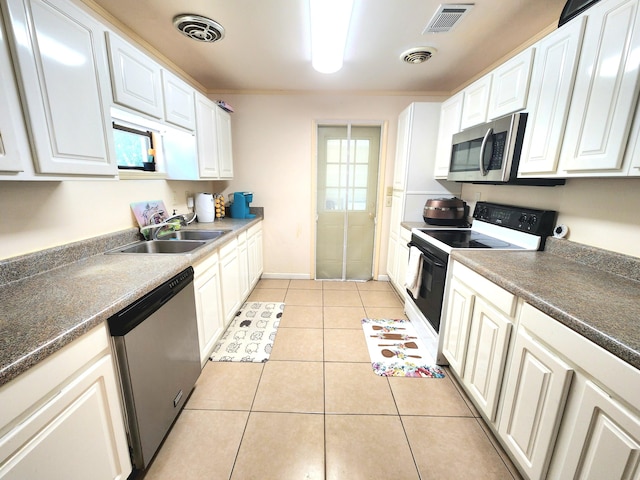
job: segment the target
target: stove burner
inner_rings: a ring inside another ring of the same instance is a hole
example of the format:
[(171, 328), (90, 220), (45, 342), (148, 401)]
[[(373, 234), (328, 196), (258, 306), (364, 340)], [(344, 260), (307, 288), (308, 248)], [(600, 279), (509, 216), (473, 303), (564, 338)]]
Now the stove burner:
[(436, 229), (432, 230), (428, 229), (420, 229), (421, 232), (453, 248), (474, 248), (521, 249), (522, 247), (500, 239), (493, 237), (471, 230)]

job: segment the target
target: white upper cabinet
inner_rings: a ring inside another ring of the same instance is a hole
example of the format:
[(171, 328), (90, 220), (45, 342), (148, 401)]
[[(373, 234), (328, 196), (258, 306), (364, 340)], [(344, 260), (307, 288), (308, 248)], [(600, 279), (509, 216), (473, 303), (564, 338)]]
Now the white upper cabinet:
[(396, 151), (394, 167), (394, 173), (393, 188), (399, 190), (404, 190), (406, 186), (406, 180), (405, 176), (409, 153), (409, 146), (412, 124), (412, 105), (401, 113), (398, 118)]
[(200, 176), (203, 178), (209, 178), (216, 179), (220, 177), (220, 173), (218, 151), (217, 126), (216, 113), (217, 105), (202, 94), (196, 93), (196, 100), (197, 147)]
[(463, 90), (464, 94), (461, 122), (461, 129), (469, 128), (486, 122), (487, 120), (489, 101), (491, 91), (492, 75), (488, 74), (473, 83)]
[(528, 116), (518, 173), (522, 178), (532, 174), (538, 176), (556, 173), (570, 102), (585, 25), (585, 17), (580, 17), (558, 29), (536, 44), (536, 50), (527, 105)]
[(117, 170), (113, 146), (109, 108), (111, 94), (102, 26), (84, 11), (67, 1), (29, 0), (4, 0), (4, 13), (8, 18), (8, 35), (12, 42), (15, 64), (35, 159), (34, 166), (39, 174), (103, 175), (115, 177)]
[(594, 5), (587, 12), (587, 22), (560, 161), (560, 169), (570, 174), (587, 174), (594, 172), (599, 176), (620, 175), (623, 170), (623, 158), (637, 101), (640, 76), (640, 64), (637, 53), (640, 47), (640, 17), (639, 0), (608, 0)]
[(4, 112), (0, 116), (0, 172), (22, 172), (26, 163), (31, 161), (28, 148), (28, 142), (25, 131), (18, 93), (9, 54), (9, 47), (5, 36), (2, 23), (0, 25), (0, 112)]
[(233, 161), (232, 144), (231, 121), (231, 117), (229, 113), (221, 108), (216, 106), (216, 129), (218, 144), (219, 168), (219, 174), (221, 179), (233, 179)]
[(219, 107), (212, 101), (200, 93), (196, 93), (196, 106), (197, 146), (200, 177), (210, 179), (233, 179), (233, 162), (230, 114)]
[(111, 32), (107, 32), (114, 102), (141, 112), (156, 118), (163, 118), (161, 66), (144, 53)]
[(463, 92), (460, 92), (453, 96), (443, 103), (441, 107), (439, 130), (434, 169), (434, 178), (446, 179), (448, 174), (451, 156), (452, 136), (460, 131), (460, 127), (463, 103)]
[(534, 59), (535, 48), (531, 47), (506, 62), (492, 72), (492, 81), (488, 115), (488, 119), (494, 119), (525, 109), (529, 90), (531, 70)]
[(169, 71), (162, 69), (162, 83), (164, 103), (164, 117), (166, 121), (190, 130), (195, 130), (195, 114), (194, 89)]

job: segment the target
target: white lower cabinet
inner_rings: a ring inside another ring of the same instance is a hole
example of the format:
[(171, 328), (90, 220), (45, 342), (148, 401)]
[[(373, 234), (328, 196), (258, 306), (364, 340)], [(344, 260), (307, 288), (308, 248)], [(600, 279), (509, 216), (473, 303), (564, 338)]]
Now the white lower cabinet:
[(234, 317), (243, 300), (241, 295), (240, 266), (240, 262), (238, 256), (238, 241), (234, 239), (219, 249), (220, 264), (222, 301), (223, 307), (223, 316), (225, 328), (229, 324)]
[(633, 412), (591, 381), (586, 381), (580, 396), (579, 406), (575, 420), (571, 424), (572, 434), (569, 441), (570, 446), (564, 457), (563, 466), (557, 478), (602, 479), (636, 479), (640, 473), (640, 418), (637, 411)]
[(240, 297), (244, 299), (248, 296), (250, 292), (251, 282), (249, 270), (248, 244), (247, 241), (247, 232), (242, 232), (237, 236), (238, 248), (238, 261), (240, 276), (239, 274), (240, 290)]
[(509, 369), (505, 376), (506, 386), (503, 405), (498, 430), (508, 449), (518, 460), (521, 467), (527, 474), (530, 479), (544, 479), (554, 447), (556, 436), (567, 396), (573, 372), (572, 368), (528, 333), (525, 328), (519, 328), (517, 333)]
[(263, 270), (262, 229), (262, 222), (259, 222), (199, 262), (194, 265), (195, 276), (194, 283), (201, 364), (204, 366), (220, 336), (235, 316), (237, 311), (255, 286)]
[(640, 371), (544, 313), (519, 299), (470, 269), (454, 261), (446, 298), (443, 327), (443, 353), (457, 378), (524, 477), (530, 480), (564, 480), (568, 479), (603, 480), (640, 479)]
[(101, 325), (4, 386), (0, 390), (0, 401), (4, 411), (0, 419), (0, 479), (17, 480), (45, 478), (49, 480), (113, 480), (125, 480), (132, 471), (120, 403), (120, 396), (105, 325)]
[(457, 372), (459, 376), (463, 376), (469, 335), (469, 330), (475, 297), (474, 292), (463, 283), (454, 276), (449, 283), (448, 299), (447, 306), (445, 313), (445, 327), (442, 333), (443, 337), (443, 353), (449, 362), (451, 368)]
[(473, 307), (463, 379), (469, 393), (476, 401), (478, 406), (485, 414), (490, 422), (495, 422), (496, 412), (511, 332), (513, 324), (512, 320), (492, 306), (482, 296), (476, 295)]
[(250, 290), (254, 288), (259, 280), (263, 272), (263, 237), (262, 224), (261, 222), (249, 229), (247, 236), (248, 252), (248, 259)]
[(495, 422), (504, 369), (506, 363), (513, 322), (513, 315), (515, 308), (515, 297), (508, 292), (461, 264), (454, 262), (452, 266), (452, 274), (444, 312), (443, 343), (443, 353), (468, 393), (489, 422)]
[(218, 252), (215, 252), (194, 266), (195, 275), (194, 280), (196, 307), (201, 364), (204, 366), (216, 342), (224, 329), (223, 305), (221, 287), (221, 277), (219, 267), (219, 259)]

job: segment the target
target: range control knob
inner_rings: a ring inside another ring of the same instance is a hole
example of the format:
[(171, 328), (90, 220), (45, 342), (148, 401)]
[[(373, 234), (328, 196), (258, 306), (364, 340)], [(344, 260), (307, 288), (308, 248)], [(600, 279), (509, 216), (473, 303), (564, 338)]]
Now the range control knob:
[(531, 215), (528, 220), (528, 222), (530, 225), (534, 225), (537, 221), (537, 217), (535, 215)]
[(524, 213), (522, 213), (519, 218), (518, 221), (520, 224), (526, 223), (527, 221), (527, 215)]

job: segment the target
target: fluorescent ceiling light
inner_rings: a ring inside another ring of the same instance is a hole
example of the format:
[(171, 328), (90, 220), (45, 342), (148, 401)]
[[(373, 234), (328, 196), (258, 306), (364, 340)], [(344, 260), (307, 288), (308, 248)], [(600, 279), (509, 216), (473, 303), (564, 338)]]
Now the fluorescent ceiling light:
[(353, 0), (309, 0), (310, 8), (312, 65), (315, 70), (322, 73), (334, 73), (341, 69), (343, 64), (343, 58), (351, 16), (353, 5)]

